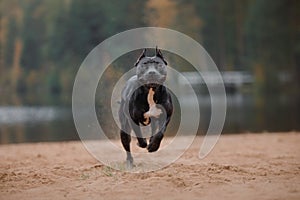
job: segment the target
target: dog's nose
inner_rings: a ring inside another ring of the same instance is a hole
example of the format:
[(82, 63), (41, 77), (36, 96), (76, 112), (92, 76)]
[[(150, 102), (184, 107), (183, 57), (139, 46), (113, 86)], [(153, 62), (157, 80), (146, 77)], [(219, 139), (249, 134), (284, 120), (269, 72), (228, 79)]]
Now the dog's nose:
[(155, 75), (157, 73), (154, 71), (149, 71), (148, 74), (151, 75)]

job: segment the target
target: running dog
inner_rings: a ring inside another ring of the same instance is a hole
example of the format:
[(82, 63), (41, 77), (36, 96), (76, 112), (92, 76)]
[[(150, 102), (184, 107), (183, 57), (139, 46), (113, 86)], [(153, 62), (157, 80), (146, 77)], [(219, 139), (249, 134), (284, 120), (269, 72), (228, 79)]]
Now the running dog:
[[(154, 152), (158, 150), (167, 127), (170, 121), (173, 111), (173, 106), (171, 96), (168, 90), (164, 85), (167, 74), (167, 62), (164, 58), (160, 50), (156, 46), (155, 56), (151, 57), (146, 56), (146, 48), (135, 63), (136, 70), (136, 74), (127, 81), (121, 93), (121, 102), (119, 112), (119, 118), (121, 126), (120, 136), (122, 144), (127, 154), (126, 162), (128, 168), (133, 168), (133, 159), (130, 151), (131, 131), (133, 130), (137, 138), (139, 147), (143, 148), (147, 148), (148, 152)], [(143, 137), (140, 126), (145, 126), (151, 124), (152, 135), (147, 145), (147, 139)]]

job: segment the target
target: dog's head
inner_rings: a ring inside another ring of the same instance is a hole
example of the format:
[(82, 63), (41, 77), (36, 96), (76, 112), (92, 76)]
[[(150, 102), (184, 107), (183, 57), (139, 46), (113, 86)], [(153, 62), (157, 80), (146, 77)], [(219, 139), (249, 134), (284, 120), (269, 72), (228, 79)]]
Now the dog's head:
[(167, 63), (162, 54), (160, 50), (156, 47), (155, 56), (151, 57), (146, 56), (146, 50), (145, 48), (141, 55), (135, 64), (136, 68), (137, 67), (136, 71), (139, 82), (147, 87), (155, 87), (162, 84), (165, 82), (167, 74)]

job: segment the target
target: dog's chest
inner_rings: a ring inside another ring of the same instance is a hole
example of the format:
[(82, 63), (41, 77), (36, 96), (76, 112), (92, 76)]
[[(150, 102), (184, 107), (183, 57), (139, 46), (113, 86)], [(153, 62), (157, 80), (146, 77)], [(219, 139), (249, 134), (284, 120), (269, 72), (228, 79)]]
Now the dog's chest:
[(147, 109), (151, 106), (149, 105), (157, 104), (159, 103), (159, 99), (157, 93), (156, 94), (153, 90), (149, 89), (149, 91), (146, 91), (138, 92), (134, 98), (131, 100), (135, 101), (132, 103), (136, 106), (140, 107), (141, 109), (143, 108), (147, 108)]

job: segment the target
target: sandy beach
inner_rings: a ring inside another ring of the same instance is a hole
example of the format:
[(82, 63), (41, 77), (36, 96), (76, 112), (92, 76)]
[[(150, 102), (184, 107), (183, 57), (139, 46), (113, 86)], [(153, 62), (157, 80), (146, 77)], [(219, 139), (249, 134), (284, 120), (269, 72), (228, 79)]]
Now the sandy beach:
[(235, 134), (227, 135), (222, 135), (219, 141), (211, 153), (203, 160), (198, 159), (199, 145), (203, 139), (202, 135), (196, 138), (192, 146), (174, 163), (160, 170), (146, 173), (132, 173), (117, 171), (100, 163), (89, 154), (80, 141), (72, 142), (38, 143), (0, 145), (0, 161), (0, 199), (98, 199), (291, 199), (300, 199), (300, 133), (291, 132), (289, 133)]

